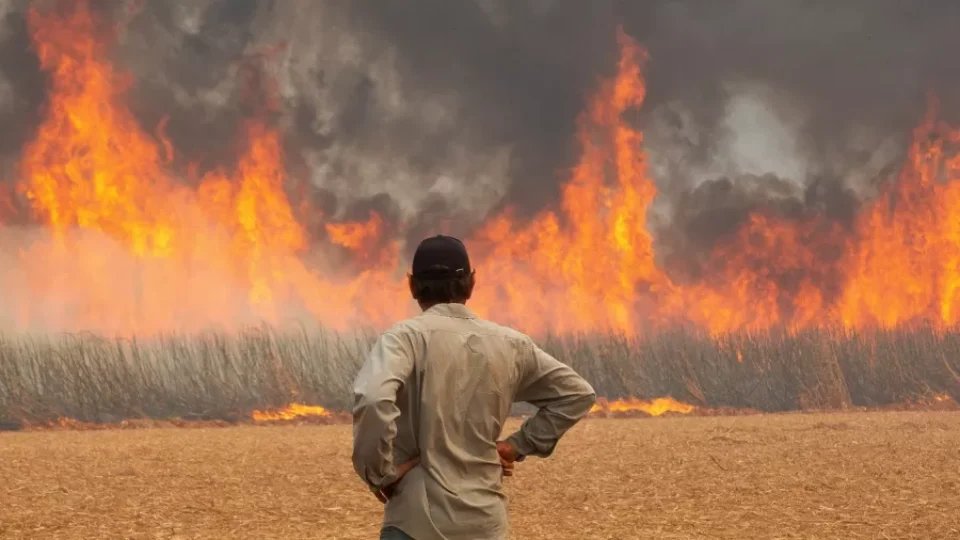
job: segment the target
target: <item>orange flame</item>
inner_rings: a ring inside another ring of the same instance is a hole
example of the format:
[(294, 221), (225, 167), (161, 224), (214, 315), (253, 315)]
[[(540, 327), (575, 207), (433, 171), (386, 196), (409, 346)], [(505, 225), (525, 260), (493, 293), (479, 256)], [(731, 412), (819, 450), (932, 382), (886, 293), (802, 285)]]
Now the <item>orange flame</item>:
[(646, 157), (640, 149), (642, 134), (622, 117), (627, 108), (640, 106), (646, 94), (640, 72), (647, 53), (621, 31), (617, 35), (622, 49), (617, 77), (604, 82), (585, 113), (579, 118), (577, 137), (582, 149), (581, 159), (562, 192), (562, 216), (553, 211), (544, 212), (524, 227), (515, 223), (509, 212), (493, 221), (478, 234), (477, 242), (488, 247), (490, 254), (479, 266), (485, 272), (473, 301), (483, 313), (495, 313), (499, 320), (523, 326), (530, 331), (630, 331), (637, 328), (643, 313), (638, 292), (658, 292), (669, 283), (654, 262), (652, 237), (646, 229), (647, 213), (657, 190), (646, 174)]
[[(112, 36), (80, 1), (65, 17), (32, 11), (28, 20), (39, 59), (52, 81), (46, 115), (21, 157), (19, 187), (41, 229), (25, 232), (6, 225), (0, 233), (18, 259), (0, 277), (15, 319), (4, 324), (18, 329), (93, 330), (115, 335), (220, 328), (312, 318), (338, 330), (369, 324), (382, 327), (416, 309), (404, 288), (398, 227), (374, 212), (363, 222), (337, 224), (306, 205), (292, 205), (287, 193), (296, 181), (287, 175), (281, 133), (259, 116), (246, 122), (236, 165), (187, 182), (176, 172), (173, 143), (142, 129), (123, 101), (132, 81), (108, 62)], [(713, 333), (833, 325), (855, 328), (885, 328), (921, 322), (947, 328), (960, 320), (960, 132), (937, 121), (935, 105), (918, 128), (901, 174), (845, 228), (817, 213), (793, 220), (758, 212), (713, 248), (703, 263), (702, 277), (681, 277), (657, 260), (647, 216), (658, 192), (648, 173), (642, 133), (629, 113), (644, 105), (646, 50), (618, 29), (620, 53), (615, 76), (602, 82), (576, 123), (580, 158), (562, 189), (560, 203), (523, 222), (510, 209), (490, 218), (469, 241), (480, 277), (471, 304), (479, 314), (537, 335), (547, 332), (631, 332), (689, 323)]]
[(957, 151), (960, 131), (936, 122), (937, 105), (934, 100), (924, 121), (916, 130), (908, 159), (896, 182), (858, 217), (857, 224), (860, 242), (849, 250), (844, 266), (850, 279), (837, 307), (837, 316), (849, 327), (872, 326), (891, 327), (913, 322), (923, 322), (941, 326), (955, 326), (960, 320), (960, 222), (960, 155)]
[(293, 403), (283, 409), (263, 411), (256, 410), (252, 412), (251, 417), (255, 422), (265, 422), (289, 420), (300, 418), (325, 418), (330, 416), (330, 413), (322, 407)]
[(850, 232), (821, 214), (790, 220), (755, 212), (737, 232), (716, 245), (703, 264), (704, 276), (691, 283), (673, 279), (656, 263), (645, 216), (657, 192), (646, 173), (641, 134), (626, 122), (624, 112), (641, 104), (644, 96), (641, 68), (646, 56), (641, 48), (620, 31), (621, 57), (617, 77), (603, 84), (577, 125), (582, 158), (564, 189), (560, 213), (548, 210), (524, 226), (517, 225), (509, 212), (491, 221), (476, 240), (492, 246), (477, 303), (500, 319), (536, 331), (634, 331), (690, 322), (714, 334), (779, 327), (798, 329), (821, 325), (854, 328), (887, 328), (919, 322), (947, 328), (960, 322), (960, 181), (960, 131), (937, 122), (935, 106), (918, 129), (900, 177), (876, 199), (866, 204)]
[(280, 134), (256, 119), (247, 123), (241, 156), (234, 172), (214, 171), (204, 176), (195, 189), (176, 178), (167, 161), (169, 142), (148, 137), (122, 102), (129, 81), (107, 62), (107, 39), (97, 35), (101, 25), (81, 2), (66, 19), (31, 11), (30, 25), (43, 68), (51, 74), (52, 86), (46, 117), (23, 155), (21, 190), (46, 228), (20, 254), (18, 270), (4, 277), (17, 309), (16, 328), (29, 329), (97, 330), (107, 333), (149, 333), (217, 327), (224, 330), (262, 322), (281, 324), (286, 318), (316, 317), (333, 328), (344, 329), (369, 322), (374, 311), (381, 319), (401, 317), (407, 310), (388, 293), (375, 299), (358, 297), (361, 292), (385, 288), (398, 264), (400, 247), (392, 242), (371, 243), (364, 235), (378, 234), (383, 220), (374, 214), (367, 223), (328, 225), (332, 243), (347, 253), (347, 258), (377, 263), (358, 275), (345, 275), (319, 264), (309, 269), (302, 260), (310, 241), (288, 199)]
[(650, 401), (639, 400), (635, 398), (621, 399), (609, 401), (600, 397), (589, 413), (591, 414), (602, 413), (617, 413), (642, 412), (652, 416), (660, 416), (669, 412), (684, 414), (694, 411), (695, 406), (675, 400), (671, 397), (661, 397)]

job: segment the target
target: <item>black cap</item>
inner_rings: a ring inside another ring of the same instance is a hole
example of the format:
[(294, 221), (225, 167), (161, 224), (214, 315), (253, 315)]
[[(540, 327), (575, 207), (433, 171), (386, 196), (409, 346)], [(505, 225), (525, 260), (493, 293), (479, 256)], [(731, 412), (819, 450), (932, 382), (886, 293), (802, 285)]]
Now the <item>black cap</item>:
[(471, 272), (469, 258), (464, 244), (458, 239), (447, 236), (438, 235), (424, 240), (419, 244), (413, 257), (412, 270), (413, 277), (431, 279), (449, 279), (464, 276)]

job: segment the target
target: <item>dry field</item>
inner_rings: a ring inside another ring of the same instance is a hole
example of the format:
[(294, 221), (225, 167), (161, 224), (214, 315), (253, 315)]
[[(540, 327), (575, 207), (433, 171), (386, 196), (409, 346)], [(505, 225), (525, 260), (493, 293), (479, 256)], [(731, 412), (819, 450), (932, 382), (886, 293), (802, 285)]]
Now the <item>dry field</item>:
[[(528, 460), (508, 482), (514, 539), (736, 538), (741, 539), (960, 539), (960, 414), (947, 412), (886, 412), (882, 413), (792, 414), (739, 417), (681, 417), (650, 419), (590, 419), (575, 428), (550, 460)], [(323, 426), (0, 433), (0, 538), (85, 539), (97, 538), (326, 539), (376, 538), (380, 504), (362, 488), (349, 466), (350, 426)]]

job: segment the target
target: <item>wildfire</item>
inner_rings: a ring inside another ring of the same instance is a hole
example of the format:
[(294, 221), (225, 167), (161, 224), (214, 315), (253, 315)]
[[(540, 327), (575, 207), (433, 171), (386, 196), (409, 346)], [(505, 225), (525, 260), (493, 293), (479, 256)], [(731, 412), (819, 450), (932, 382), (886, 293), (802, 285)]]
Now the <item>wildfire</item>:
[(509, 212), (492, 220), (473, 241), (491, 247), (479, 295), (484, 311), (533, 331), (635, 331), (673, 324), (693, 324), (714, 334), (779, 327), (798, 329), (815, 326), (855, 328), (890, 328), (906, 324), (929, 324), (943, 328), (960, 323), (960, 151), (960, 131), (937, 121), (935, 104), (915, 132), (908, 159), (899, 176), (875, 200), (866, 202), (851, 232), (821, 214), (791, 220), (757, 212), (733, 234), (717, 243), (703, 264), (704, 276), (693, 282), (673, 279), (656, 261), (645, 220), (657, 191), (647, 173), (641, 133), (628, 123), (623, 113), (642, 104), (645, 95), (641, 69), (647, 56), (641, 47), (620, 31), (621, 56), (616, 77), (603, 83), (577, 124), (582, 158), (563, 190), (561, 209), (546, 211), (527, 224), (517, 224)]
[(252, 412), (251, 417), (255, 422), (268, 422), (290, 420), (301, 418), (326, 418), (330, 416), (330, 413), (322, 407), (293, 403), (283, 409), (262, 411), (256, 410)]
[(318, 240), (310, 238), (285, 191), (288, 185), (280, 133), (257, 118), (250, 119), (239, 143), (239, 157), (235, 171), (210, 171), (192, 184), (172, 171), (175, 150), (169, 141), (146, 134), (123, 103), (130, 81), (107, 61), (110, 33), (80, 1), (67, 16), (30, 11), (30, 27), (42, 67), (50, 73), (51, 87), (46, 116), (22, 157), (20, 190), (45, 229), (21, 249), (15, 270), (5, 276), (4, 288), (16, 308), (15, 328), (26, 329), (96, 330), (111, 334), (149, 333), (216, 328), (228, 330), (263, 322), (278, 324), (289, 318), (311, 316), (338, 330), (369, 322), (372, 311), (384, 319), (404, 315), (405, 307), (383, 291), (378, 298), (357, 296), (360, 291), (386, 289), (400, 254), (396, 242), (370, 243), (363, 234), (380, 230), (380, 216), (371, 216), (369, 223), (329, 224), (329, 244), (357, 260), (377, 262), (377, 266), (351, 275), (318, 265), (308, 268), (303, 261), (304, 251)]
[(658, 293), (669, 283), (654, 262), (652, 238), (646, 227), (648, 209), (656, 194), (656, 188), (646, 174), (646, 159), (641, 149), (642, 133), (625, 121), (623, 112), (642, 103), (646, 92), (640, 69), (647, 56), (638, 44), (621, 32), (617, 36), (622, 49), (617, 77), (604, 83), (577, 123), (577, 138), (583, 154), (562, 192), (561, 212), (546, 211), (526, 225), (517, 224), (509, 212), (497, 218), (480, 231), (475, 241), (489, 250), (489, 255), (479, 266), (483, 271), (474, 302), (486, 313), (496, 313), (499, 319), (523, 325), (528, 331), (631, 331), (638, 327), (643, 314), (642, 292)]
[(651, 416), (660, 416), (668, 412), (675, 413), (686, 414), (691, 412), (696, 408), (689, 404), (678, 401), (670, 397), (661, 397), (650, 401), (641, 400), (634, 398), (622, 399), (618, 399), (614, 401), (608, 401), (603, 398), (599, 398), (597, 402), (592, 408), (590, 414), (604, 413), (608, 414), (613, 413), (621, 413), (642, 412)]
[[(250, 118), (238, 142), (236, 165), (195, 175), (196, 166), (179, 164), (177, 150), (159, 129), (142, 127), (124, 103), (133, 81), (108, 62), (114, 34), (80, 1), (65, 13), (31, 11), (29, 21), (34, 47), (51, 83), (44, 118), (21, 156), (18, 188), (39, 230), (0, 226), (5, 253), (14, 254), (1, 276), (9, 317), (3, 326), (26, 330), (96, 331), (109, 334), (235, 329), (245, 325), (313, 319), (335, 329), (387, 325), (414, 312), (403, 282), (403, 226), (373, 212), (362, 222), (338, 222), (306, 203), (290, 204), (293, 181), (286, 170), (282, 133), (262, 115)], [(657, 259), (647, 219), (658, 190), (648, 173), (642, 133), (628, 113), (644, 105), (646, 51), (622, 31), (617, 32), (620, 54), (614, 76), (602, 81), (575, 124), (580, 159), (563, 186), (559, 205), (522, 222), (510, 208), (492, 217), (468, 240), (480, 278), (471, 305), (482, 315), (534, 334), (550, 332), (632, 332), (690, 323), (715, 334), (733, 331), (832, 325), (850, 328), (885, 328), (920, 322), (946, 328), (960, 322), (960, 133), (939, 121), (935, 105), (921, 123), (898, 178), (864, 206), (851, 225), (844, 227), (819, 214), (791, 220), (759, 211), (709, 252), (701, 277), (679, 277)]]

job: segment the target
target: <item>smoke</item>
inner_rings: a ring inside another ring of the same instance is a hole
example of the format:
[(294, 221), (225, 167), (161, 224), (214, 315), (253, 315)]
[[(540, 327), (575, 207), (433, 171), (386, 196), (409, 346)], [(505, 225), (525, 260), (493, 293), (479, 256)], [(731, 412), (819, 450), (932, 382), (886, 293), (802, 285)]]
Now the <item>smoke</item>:
[[(791, 217), (818, 210), (842, 220), (877, 184), (889, 178), (932, 91), (940, 97), (942, 113), (950, 119), (960, 108), (960, 74), (950, 53), (960, 48), (960, 34), (955, 31), (960, 5), (949, 0), (920, 2), (880, 0), (769, 2), (765, 0), (640, 2), (582, 2), (485, 0), (396, 2), (316, 2), (309, 0), (177, 0), (153, 2), (119, 1), (94, 3), (121, 26), (115, 60), (136, 79), (130, 105), (148, 131), (164, 121), (180, 160), (210, 168), (232, 161), (242, 120), (266, 110), (285, 131), (289, 170), (304, 183), (326, 217), (361, 216), (374, 209), (403, 227), (411, 239), (436, 231), (465, 235), (492, 212), (508, 204), (527, 216), (553, 203), (576, 155), (573, 121), (600, 76), (611, 73), (616, 56), (615, 28), (619, 25), (649, 49), (648, 98), (637, 120), (643, 127), (652, 173), (662, 193), (655, 216), (658, 241), (668, 251), (705, 250), (758, 207)], [(45, 78), (30, 47), (24, 20), (27, 1), (0, 2), (0, 118), (7, 127), (0, 136), (0, 162), (7, 177), (15, 173), (16, 159), (42, 112)]]
[(311, 2), (186, 1), (147, 6), (129, 25), (122, 47), (123, 57), (149, 89), (134, 106), (142, 117), (172, 111), (167, 128), (177, 147), (198, 148), (210, 155), (198, 157), (215, 164), (229, 159), (238, 123), (250, 116), (249, 70), (275, 87), (262, 91), (274, 94), (278, 123), (285, 129), (291, 169), (301, 171), (311, 185), (334, 201), (332, 217), (343, 218), (365, 213), (368, 208), (409, 221), (423, 209), (443, 202), (447, 213), (468, 224), (476, 223), (502, 199), (510, 180), (512, 142), (491, 136), (470, 118), (478, 113), (470, 96), (459, 86), (433, 83), (420, 73), (407, 51), (370, 26), (347, 5)]
[(649, 9), (636, 6), (628, 20), (647, 17), (636, 26), (635, 34), (651, 29), (647, 36), (637, 36), (649, 47), (653, 58), (648, 76), (652, 115), (674, 121), (653, 121), (656, 129), (648, 130), (650, 153), (675, 182), (660, 182), (667, 191), (688, 189), (701, 179), (726, 175), (771, 173), (804, 184), (817, 177), (831, 176), (860, 191), (883, 176), (879, 173), (901, 156), (912, 127), (921, 119), (930, 90), (944, 98), (944, 113), (956, 114), (960, 74), (946, 52), (960, 43), (947, 21), (960, 14), (960, 6), (950, 2), (769, 2), (745, 0), (725, 3), (673, 2)]
[(690, 259), (709, 250), (717, 240), (734, 232), (749, 214), (758, 210), (796, 219), (817, 211), (846, 224), (860, 200), (874, 195), (877, 185), (891, 179), (902, 160), (913, 129), (923, 115), (931, 91), (940, 97), (943, 113), (948, 119), (959, 111), (960, 72), (945, 53), (960, 44), (948, 21), (960, 14), (960, 6), (950, 2), (770, 2), (745, 0), (721, 3), (681, 1), (652, 5), (624, 4), (625, 27), (650, 49), (647, 147), (662, 196), (658, 240), (666, 257), (684, 252)]

